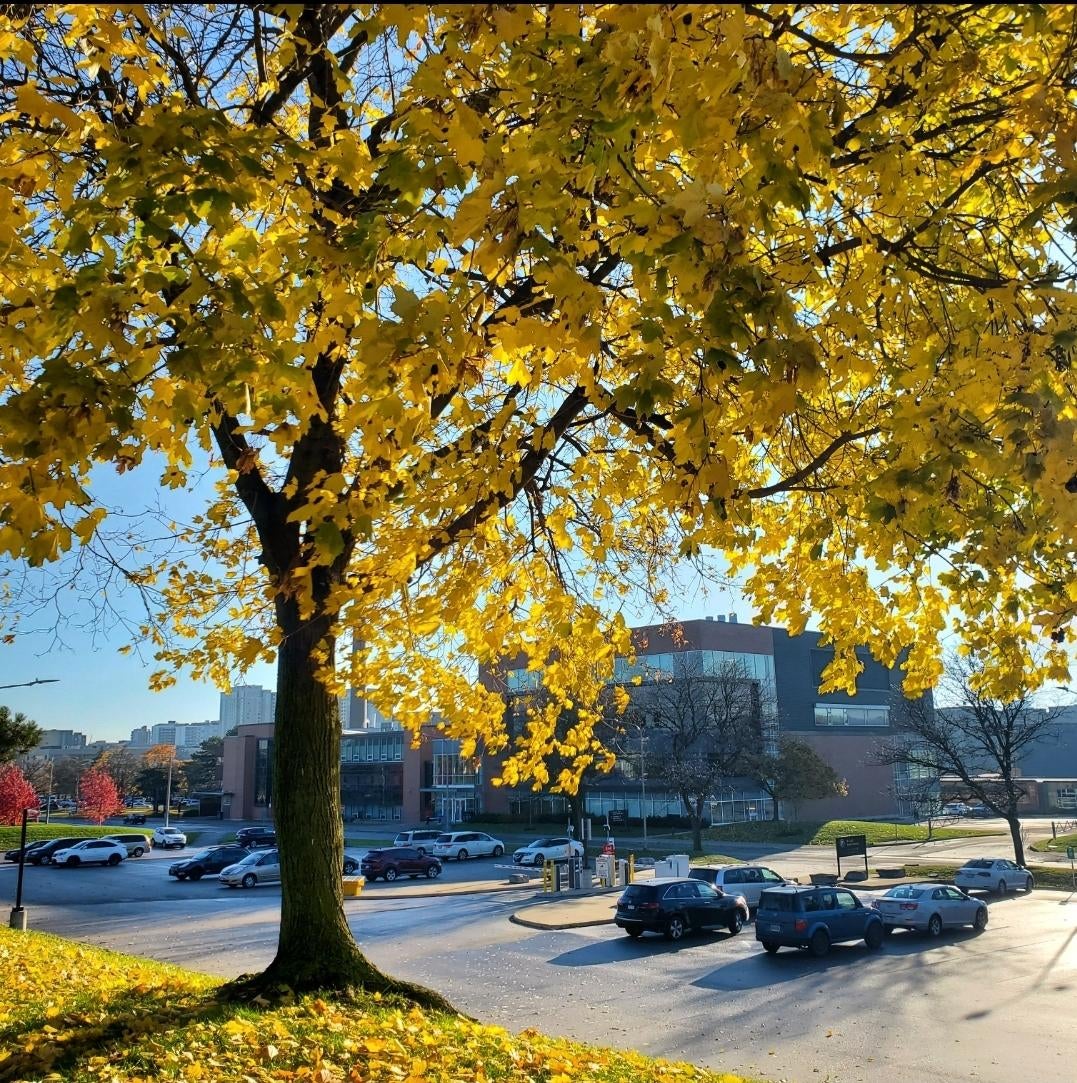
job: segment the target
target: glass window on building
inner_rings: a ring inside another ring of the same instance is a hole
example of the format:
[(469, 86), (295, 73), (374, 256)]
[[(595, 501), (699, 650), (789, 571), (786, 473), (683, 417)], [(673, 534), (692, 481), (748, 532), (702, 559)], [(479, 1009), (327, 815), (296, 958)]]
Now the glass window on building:
[(853, 706), (824, 704), (816, 703), (814, 711), (814, 718), (816, 727), (886, 727), (890, 725), (889, 707), (878, 705), (861, 705)]
[(1055, 804), (1057, 808), (1067, 810), (1077, 810), (1077, 786), (1059, 786), (1056, 792)]
[(261, 807), (270, 807), (272, 802), (273, 747), (274, 743), (272, 738), (258, 738), (256, 747), (254, 781), (254, 805)]

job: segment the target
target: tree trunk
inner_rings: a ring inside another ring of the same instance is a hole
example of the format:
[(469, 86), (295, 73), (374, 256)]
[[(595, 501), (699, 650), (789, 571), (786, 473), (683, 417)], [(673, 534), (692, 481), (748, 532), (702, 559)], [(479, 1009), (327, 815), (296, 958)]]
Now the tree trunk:
[(772, 802), (772, 821), (776, 823), (780, 820), (779, 800), (776, 794), (771, 794)]
[(1016, 812), (1007, 817), (1007, 822), (1009, 827), (1014, 850), (1016, 863), (1023, 866), (1025, 862), (1024, 847), (1023, 841), (1021, 837), (1021, 831), (1020, 822)]
[(301, 621), (293, 601), (279, 601), (278, 611), (283, 637), (279, 648), (272, 801), (281, 863), (281, 919), (277, 955), (263, 974), (239, 978), (225, 993), (246, 996), (284, 988), (300, 992), (313, 990), (385, 992), (431, 1007), (453, 1012), (452, 1006), (434, 991), (386, 977), (366, 959), (353, 938), (344, 912), (342, 888), (343, 828), (340, 799), (340, 728), (338, 704), (316, 677), (315, 647), (333, 652), (327, 621)]

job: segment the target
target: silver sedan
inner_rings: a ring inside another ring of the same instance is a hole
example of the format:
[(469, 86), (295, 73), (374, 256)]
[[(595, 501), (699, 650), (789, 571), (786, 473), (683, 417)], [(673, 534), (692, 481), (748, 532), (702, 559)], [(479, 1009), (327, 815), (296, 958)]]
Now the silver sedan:
[(895, 886), (872, 903), (882, 918), (887, 933), (899, 928), (922, 931), (931, 936), (938, 936), (943, 929), (970, 925), (978, 931), (985, 929), (988, 921), (988, 909), (984, 900), (973, 898), (956, 887), (934, 883), (916, 883)]

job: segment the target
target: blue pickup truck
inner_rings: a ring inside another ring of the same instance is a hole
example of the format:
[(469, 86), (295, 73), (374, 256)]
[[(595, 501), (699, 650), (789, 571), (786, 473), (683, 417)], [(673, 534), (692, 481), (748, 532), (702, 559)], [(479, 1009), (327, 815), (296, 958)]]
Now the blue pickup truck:
[(787, 886), (762, 891), (756, 917), (756, 938), (768, 953), (774, 954), (782, 946), (808, 949), (816, 957), (826, 956), (832, 944), (863, 939), (868, 948), (874, 950), (882, 946), (884, 935), (883, 923), (877, 911), (863, 905), (851, 891), (838, 887), (809, 887)]

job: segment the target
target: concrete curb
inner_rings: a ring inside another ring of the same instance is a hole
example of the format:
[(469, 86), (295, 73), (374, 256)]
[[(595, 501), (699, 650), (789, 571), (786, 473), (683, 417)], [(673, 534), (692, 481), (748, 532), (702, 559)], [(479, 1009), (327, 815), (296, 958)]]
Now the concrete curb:
[(470, 886), (455, 890), (390, 889), (380, 888), (365, 888), (359, 895), (346, 897), (344, 902), (359, 901), (377, 901), (407, 898), (430, 898), (485, 894), (493, 894), (512, 891), (534, 891), (533, 885), (524, 885), (493, 883), (488, 887)]
[(520, 912), (515, 912), (509, 916), (509, 921), (515, 924), (543, 931), (565, 930), (606, 925), (612, 925), (615, 920), (611, 917), (607, 919), (557, 923), (541, 923), (520, 917)]

